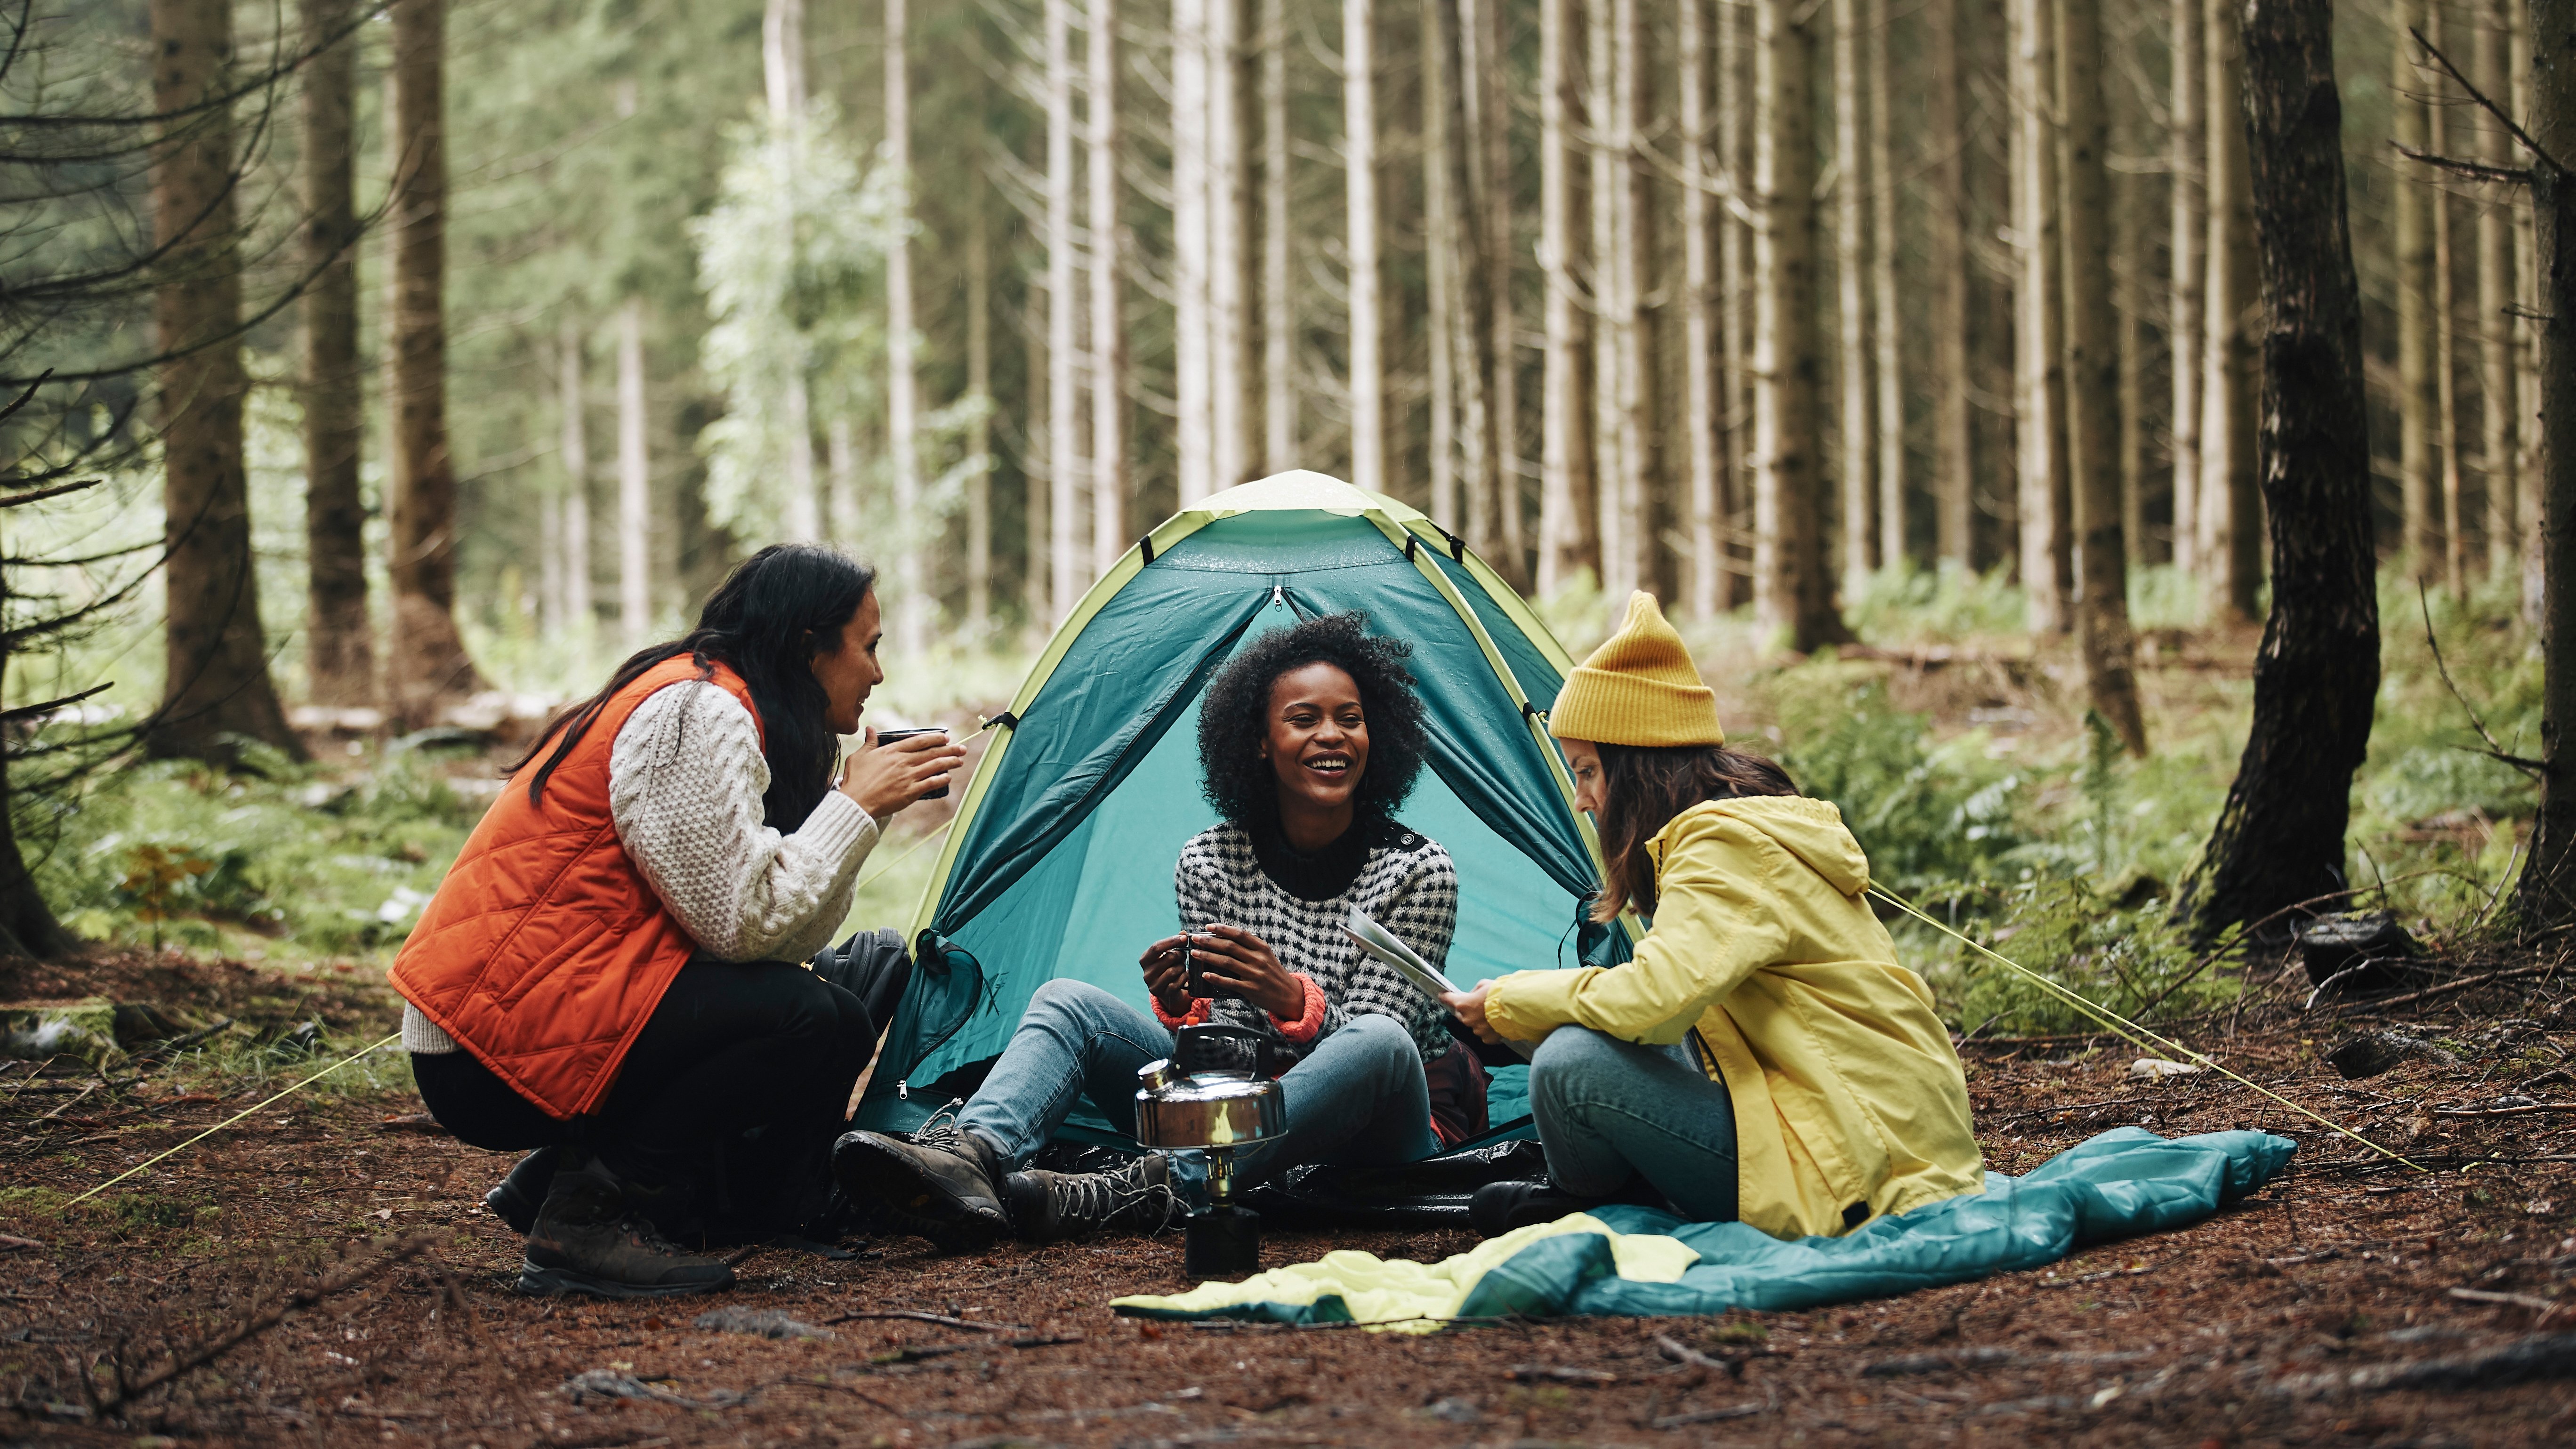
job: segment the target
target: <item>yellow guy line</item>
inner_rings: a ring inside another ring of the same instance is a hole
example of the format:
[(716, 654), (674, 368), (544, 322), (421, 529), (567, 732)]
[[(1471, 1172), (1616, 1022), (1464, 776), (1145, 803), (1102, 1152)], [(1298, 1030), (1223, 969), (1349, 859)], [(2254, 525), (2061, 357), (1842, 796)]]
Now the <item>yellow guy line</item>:
[(195, 1135), (71, 1199), (65, 1206), (72, 1206), (222, 1130), (235, 1124), (302, 1088), (399, 1040), (397, 1031), (346, 1058), (320, 1070), (232, 1117), (207, 1128)]
[(2027, 967), (1966, 936), (1875, 884), (1868, 887), (1870, 894), (2025, 977), (2142, 1049), (2160, 1049), (2182, 1056), (2388, 1158), (2420, 1172), (2430, 1173), (2424, 1166), (2254, 1082), (2200, 1052), (2173, 1041), (2096, 1004), (2048, 976)]

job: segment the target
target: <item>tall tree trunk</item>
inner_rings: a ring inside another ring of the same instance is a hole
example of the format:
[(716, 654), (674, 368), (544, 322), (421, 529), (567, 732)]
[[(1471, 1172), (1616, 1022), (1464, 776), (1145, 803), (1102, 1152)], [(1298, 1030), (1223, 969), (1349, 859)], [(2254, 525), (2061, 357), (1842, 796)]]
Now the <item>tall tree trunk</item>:
[(2062, 243), (2056, 181), (2050, 0), (2012, 0), (2013, 167), (2016, 192), (2016, 241), (2020, 251), (2016, 288), (2019, 554), (2030, 628), (2035, 632), (2063, 631), (2072, 625), (2070, 481), (2064, 426)]
[(1425, 263), (1425, 338), (1427, 354), (1429, 513), (1442, 528), (1466, 534), (1458, 490), (1458, 349), (1457, 210), (1451, 187), (1450, 87), (1442, 0), (1419, 0), (1419, 84)]
[(1292, 287), (1290, 149), (1288, 94), (1288, 40), (1284, 0), (1261, 0), (1261, 93), (1263, 149), (1262, 203), (1263, 349), (1265, 472), (1276, 473), (1296, 468), (1299, 449), (1298, 392), (1295, 377), (1295, 297)]
[(559, 332), (558, 349), (561, 449), (564, 484), (557, 537), (560, 549), (561, 625), (576, 647), (588, 641), (594, 624), (589, 486), (590, 470), (587, 426), (584, 339), (580, 323), (567, 313)]
[(1759, 0), (1755, 7), (1754, 187), (1759, 203), (1753, 262), (1757, 292), (1754, 358), (1757, 607), (1763, 622), (1787, 633), (1791, 648), (1803, 653), (1847, 636), (1833, 608), (1818, 508), (1821, 366), (1817, 345), (1815, 151), (1812, 119), (1815, 9), (1796, 0)]
[(2261, 503), (2256, 474), (2256, 261), (2245, 129), (2239, 122), (2243, 64), (2235, 0), (2208, 0), (2204, 23), (2210, 149), (2208, 167), (2210, 233), (2206, 297), (2207, 343), (2204, 358), (2202, 446), (2203, 472), (2199, 491), (2202, 552), (2219, 612), (2234, 618), (2253, 618), (2261, 579)]
[(965, 552), (967, 636), (978, 646), (988, 643), (992, 633), (992, 480), (995, 462), (992, 448), (991, 295), (994, 283), (990, 253), (989, 195), (980, 161), (972, 172), (966, 255), (966, 383), (969, 399), (976, 404), (968, 434), (969, 468), (965, 482), (966, 525)]
[(2148, 745), (2134, 674), (2135, 643), (2126, 601), (2126, 556), (2121, 503), (2119, 363), (2114, 341), (2110, 238), (2109, 121), (2103, 83), (2100, 0), (2056, 0), (2056, 99), (2061, 125), (2058, 154), (2062, 217), (2067, 419), (2079, 588), (2074, 620), (2090, 702), (2133, 755), (2144, 757)]
[(1721, 360), (1714, 324), (1715, 288), (1711, 195), (1716, 183), (1708, 153), (1708, 48), (1706, 0), (1679, 0), (1678, 52), (1683, 270), (1684, 392), (1682, 414), (1687, 458), (1690, 555), (1690, 613), (1701, 620), (1713, 617), (1722, 609), (1722, 496), (1718, 426), (1717, 368)]
[[(2274, 585), (2270, 613), (2255, 664), (2253, 720), (2241, 764), (2199, 868), (2177, 900), (2177, 911), (2206, 939), (2237, 923), (2255, 922), (2342, 888), (2351, 781), (2367, 746), (2379, 673), (2367, 413), (2361, 342), (2361, 301), (2349, 243), (2330, 7), (2307, 0), (2246, 0), (2243, 11), (2244, 106), (2242, 119), (2213, 105), (2211, 127), (2248, 130), (2263, 305), (2261, 478), (2269, 503)], [(2267, 932), (2286, 938), (2289, 922), (2276, 919)]]
[[(2444, 542), (2443, 579), (2455, 598), (2465, 595), (2466, 556), (2458, 418), (2456, 256), (2454, 241), (2454, 209), (2446, 177), (2436, 169), (2421, 176), (2431, 217), (2433, 260), (2434, 365), (2436, 394), (2436, 428)], [(2437, 72), (2425, 76), (2430, 98), (2425, 108), (2427, 149), (2434, 155), (2450, 155), (2450, 87)], [(2441, 0), (2428, 0), (2423, 23), (2428, 42), (2448, 54)]]
[(1442, 89), (1448, 103), (1444, 128), (1450, 204), (1446, 211), (1454, 314), (1451, 332), (1462, 441), (1461, 462), (1467, 542), (1471, 548), (1499, 564), (1499, 448), (1488, 396), (1497, 365), (1493, 324), (1494, 259), (1485, 246), (1489, 211), (1483, 163), (1484, 143), (1475, 61), (1473, 0), (1433, 0), (1428, 16), (1438, 43)]
[(1753, 233), (1745, 218), (1758, 198), (1752, 197), (1752, 52), (1750, 6), (1728, 0), (1716, 5), (1715, 86), (1715, 142), (1725, 202), (1718, 219), (1718, 295), (1722, 358), (1718, 389), (1720, 426), (1720, 608), (1731, 608), (1749, 599), (1756, 588), (1741, 541), (1747, 540), (1754, 510), (1753, 409), (1750, 374), (1755, 303), (1751, 261)]
[[(909, 659), (919, 659), (926, 649), (932, 613), (938, 594), (921, 514), (922, 477), (917, 441), (918, 411), (913, 284), (909, 233), (914, 191), (911, 164), (909, 58), (906, 0), (884, 0), (884, 162), (898, 187), (898, 222), (887, 254), (887, 433), (893, 509), (899, 531), (899, 586), (890, 592), (895, 607), (892, 632), (898, 649)], [(810, 437), (793, 440), (798, 454), (811, 459)]]
[(1868, 257), (1869, 251), (1868, 205), (1872, 188), (1883, 182), (1869, 167), (1866, 149), (1860, 0), (1831, 0), (1835, 177), (1834, 194), (1839, 434), (1840, 558), (1843, 595), (1856, 600), (1865, 588), (1871, 571), (1876, 477), (1873, 354), (1870, 341)]
[(1960, 124), (1964, 77), (1959, 63), (1959, 0), (1926, 0), (1922, 20), (1927, 31), (1924, 120), (1926, 147), (1930, 153), (1925, 233), (1933, 291), (1929, 330), (1934, 388), (1936, 554), (1941, 563), (1963, 570), (1974, 566), (1974, 436), (1969, 393), (1974, 380), (1970, 360), (1970, 260), (1967, 239), (1969, 198), (1965, 162), (1968, 139)]
[(1034, 306), (1042, 290), (1042, 279), (1032, 277), (1019, 329), (1025, 351), (1024, 368), (1027, 390), (1028, 439), (1022, 460), (1024, 490), (1023, 603), (1028, 646), (1043, 647), (1055, 623), (1053, 553), (1053, 484), (1049, 471), (1054, 448), (1049, 433), (1054, 412), (1047, 328), (1027, 313), (1025, 307)]
[(318, 50), (305, 68), (302, 101), (306, 217), (300, 232), (303, 264), (311, 279), (302, 298), (303, 402), (308, 560), (308, 693), (316, 704), (350, 706), (372, 703), (377, 698), (363, 536), (366, 513), (360, 482), (360, 458), (365, 429), (358, 324), (357, 244), (360, 233), (354, 202), (354, 119), (357, 36), (350, 32), (353, 0), (301, 0), (304, 43)]
[[(810, 362), (800, 351), (791, 361), (781, 402), (785, 451), (783, 460), (784, 528), (790, 542), (813, 543), (823, 538), (823, 497), (814, 468)], [(802, 167), (807, 103), (803, 0), (768, 0), (764, 11), (763, 52), (766, 103), (773, 123), (791, 142), (790, 167)], [(889, 263), (889, 312), (909, 306), (908, 287), (894, 287), (898, 278), (908, 283), (908, 257)], [(915, 582), (898, 559), (898, 570), (908, 575), (896, 589), (889, 620), (900, 630), (901, 600)], [(890, 359), (909, 344), (889, 338)], [(798, 244), (790, 222), (790, 234), (782, 239), (791, 249)], [(888, 19), (900, 27), (900, 13), (889, 12)], [(890, 433), (906, 426), (890, 423)]]
[[(83, 948), (80, 939), (61, 925), (36, 884), (15, 833), (12, 785), (4, 759), (0, 759), (0, 955), (48, 960), (73, 956)], [(0, 682), (4, 682), (8, 654), (5, 636), (0, 636)], [(6, 575), (0, 575), (0, 607), (6, 604), (8, 593)]]
[(2138, 179), (2112, 177), (2111, 265), (2116, 329), (2119, 493), (2126, 566), (2133, 574), (2151, 566), (2145, 511), (2147, 491), (2147, 438), (2150, 416), (2146, 400), (2145, 260), (2140, 251), (2148, 236), (2148, 208)]
[[(2421, 579), (2437, 567), (2442, 551), (2438, 529), (2438, 406), (2433, 323), (2434, 265), (2432, 229), (2423, 169), (2398, 156), (2393, 159), (2392, 229), (2397, 271), (2395, 286), (2402, 542), (2407, 568)], [(2424, 86), (2409, 29), (2420, 23), (2423, 0), (2390, 0), (2392, 29), (2391, 139), (2395, 145), (2421, 151), (2427, 144), (2427, 122), (2421, 96)]]
[[(2521, 611), (2526, 624), (2539, 628), (2545, 620), (2545, 510), (2540, 358), (2540, 264), (2534, 188), (2523, 188), (2512, 204), (2517, 264), (2514, 283), (2517, 306), (2514, 322), (2518, 378), (2516, 477), (2518, 481), (2518, 513), (2525, 521), (2521, 557)], [(2511, 110), (2516, 116), (2533, 116), (2533, 18), (2526, 0), (2509, 0), (2508, 66), (2511, 72)]]
[(620, 309), (617, 351), (620, 601), (621, 627), (629, 651), (646, 646), (653, 628), (650, 547), (651, 508), (643, 302), (639, 296), (629, 296)]
[(1215, 361), (1210, 409), (1212, 481), (1216, 488), (1230, 487), (1249, 479), (1251, 454), (1247, 312), (1248, 186), (1240, 63), (1240, 0), (1205, 0), (1207, 104), (1205, 126), (1208, 186), (1210, 348)]
[(2171, 177), (2170, 304), (2167, 333), (2172, 392), (2170, 428), (2172, 476), (2171, 523), (2172, 563), (2185, 576), (2197, 575), (2201, 565), (2197, 545), (2197, 504), (2201, 466), (2201, 348), (2207, 280), (2204, 252), (2208, 233), (2206, 65), (2202, 0), (2173, 0), (2171, 14)]
[(1530, 580), (1519, 452), (1518, 342), (1511, 286), (1513, 256), (1513, 187), (1509, 148), (1510, 110), (1503, 91), (1505, 54), (1501, 21), (1504, 0), (1461, 0), (1462, 97), (1474, 227), (1478, 229), (1470, 294), (1479, 317), (1479, 365), (1484, 377), (1486, 424), (1479, 473), (1490, 496), (1486, 512), (1495, 532), (1479, 548), (1507, 581), (1524, 588)]
[(1613, 37), (1612, 0), (1585, 0), (1585, 77), (1583, 106), (1587, 125), (1587, 190), (1592, 291), (1591, 426), (1593, 445), (1596, 526), (1600, 542), (1599, 582), (1604, 594), (1615, 602), (1632, 587), (1628, 570), (1629, 546), (1621, 531), (1625, 471), (1619, 426), (1620, 326), (1618, 209), (1620, 172), (1629, 139), (1622, 128), (1624, 115), (1612, 92), (1617, 47)]
[(1906, 420), (1903, 390), (1900, 304), (1898, 298), (1898, 181), (1892, 162), (1892, 96), (1887, 55), (1891, 23), (1888, 0), (1867, 0), (1865, 85), (1867, 92), (1868, 170), (1873, 180), (1869, 256), (1874, 353), (1878, 507), (1878, 564), (1888, 570), (1902, 570), (1906, 560)]
[(2576, 434), (2569, 425), (2576, 417), (2576, 174), (2562, 168), (2576, 165), (2576, 0), (2529, 0), (2527, 130), (2552, 161), (2532, 156), (2534, 245), (2540, 322), (2535, 373), (2540, 401), (2533, 472), (2541, 494), (2537, 528), (2545, 577), (2542, 648), (2544, 662), (2541, 795), (2517, 902), (2526, 932), (2576, 920), (2576, 594)]
[[(2491, 577), (2507, 577), (2516, 566), (2523, 523), (2519, 513), (2516, 462), (2519, 385), (2509, 304), (2515, 299), (2516, 266), (2511, 219), (2517, 197), (2499, 188), (2480, 204), (2476, 221), (2476, 307), (2480, 368), (2480, 473), (2485, 492), (2486, 568)], [(2509, 102), (2513, 90), (2507, 63), (2509, 0), (2478, 0), (2474, 27), (2473, 70), (2480, 91), (2501, 104)], [(2512, 147), (2506, 132), (2489, 117), (2475, 114), (2478, 159), (2499, 167), (2513, 166)]]
[(388, 688), (395, 718), (411, 729), (430, 721), (440, 706), (482, 687), (454, 620), (457, 488), (445, 414), (444, 248), (447, 182), (444, 149), (443, 62), (445, 0), (396, 0), (391, 6), (393, 104), (392, 140), (399, 157), (385, 208), (391, 239), (392, 307), (387, 329), (392, 445), (388, 460), (389, 575), (393, 606)]
[(1388, 485), (1384, 464), (1384, 396), (1377, 189), (1374, 0), (1342, 0), (1344, 159), (1348, 264), (1349, 400), (1352, 483), (1369, 492), (1384, 492)]
[(1208, 8), (1224, 0), (1173, 0), (1171, 25), (1172, 189), (1176, 426), (1178, 497), (1185, 506), (1215, 491), (1215, 341), (1210, 312), (1212, 262), (1207, 117), (1208, 103)]
[[(1129, 487), (1126, 405), (1128, 356), (1123, 300), (1123, 234), (1117, 172), (1119, 141), (1117, 19), (1116, 0), (1089, 0), (1087, 168), (1092, 256), (1090, 279), (1091, 352), (1093, 365), (1090, 473), (1093, 497), (1092, 569), (1105, 575), (1128, 545), (1125, 502)], [(1239, 396), (1242, 388), (1238, 379), (1222, 385)]]
[(155, 241), (163, 252), (164, 274), (153, 299), (158, 346), (176, 357), (158, 367), (165, 474), (165, 682), (162, 702), (145, 735), (151, 753), (221, 762), (233, 758), (235, 735), (266, 743), (301, 759), (305, 750), (286, 722), (268, 674), (251, 545), (243, 414), (249, 384), (241, 361), (241, 253), (229, 107), (198, 109), (233, 83), (232, 13), (222, 0), (151, 0), (155, 108), (178, 116), (153, 161), (151, 180)]
[[(1081, 351), (1073, 152), (1076, 139), (1073, 111), (1074, 75), (1070, 51), (1073, 0), (1046, 0), (1044, 14), (1046, 146), (1045, 197), (1049, 481), (1052, 494), (1050, 509), (1050, 619), (1060, 623), (1074, 607), (1084, 589), (1083, 564), (1089, 555), (1081, 508), (1082, 454), (1079, 426)], [(1204, 235), (1198, 249), (1204, 259)]]
[(806, 110), (807, 90), (803, 28), (804, 0), (766, 0), (763, 18), (763, 64), (766, 102), (769, 112), (783, 124), (793, 126), (800, 124)]
[(1571, 53), (1573, 0), (1540, 0), (1540, 74), (1541, 260), (1545, 272), (1541, 537), (1538, 589), (1549, 594), (1586, 569), (1599, 579), (1601, 563), (1588, 406), (1583, 387), (1591, 318), (1579, 288), (1571, 156), (1573, 116), (1581, 115), (1577, 77)]
[(1641, 53), (1645, 42), (1638, 0), (1613, 0), (1613, 100), (1627, 144), (1617, 157), (1615, 227), (1619, 245), (1615, 261), (1619, 355), (1618, 391), (1621, 533), (1629, 585), (1669, 594), (1661, 583), (1659, 527), (1652, 484), (1655, 380), (1644, 305), (1653, 282), (1653, 226), (1649, 204), (1649, 177), (1641, 139), (1654, 132), (1653, 86)]

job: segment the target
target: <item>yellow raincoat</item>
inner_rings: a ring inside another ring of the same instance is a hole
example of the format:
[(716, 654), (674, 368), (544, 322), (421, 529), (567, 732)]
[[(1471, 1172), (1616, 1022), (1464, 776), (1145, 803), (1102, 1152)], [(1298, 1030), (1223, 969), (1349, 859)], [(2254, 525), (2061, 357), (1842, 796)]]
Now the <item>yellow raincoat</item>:
[(1832, 803), (1799, 797), (1748, 797), (1705, 802), (1678, 815), (1649, 844), (1659, 896), (1652, 927), (1623, 967), (1518, 972), (1494, 982), (1486, 1007), (1490, 1023), (1507, 1037), (1535, 1041), (1561, 1025), (1578, 1025), (1641, 1044), (1674, 1045), (1696, 1030), (1702, 1067), (1728, 1087), (1736, 1117), (1740, 1220), (1776, 1237), (1842, 1234), (1865, 1204), (1868, 1218), (1983, 1189), (1962, 1067), (1922, 979), (1897, 961), (1891, 939), (1865, 903), (1868, 862)]

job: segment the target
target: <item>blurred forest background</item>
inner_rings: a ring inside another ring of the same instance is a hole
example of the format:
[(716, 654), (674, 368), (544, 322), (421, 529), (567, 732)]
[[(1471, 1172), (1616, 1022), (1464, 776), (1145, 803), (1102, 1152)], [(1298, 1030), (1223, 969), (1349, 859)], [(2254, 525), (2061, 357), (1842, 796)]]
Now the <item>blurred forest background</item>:
[[(1579, 655), (1629, 587), (1652, 588), (1688, 628), (1735, 731), (1843, 807), (1883, 877), (2134, 1007), (2228, 992), (2172, 917), (2245, 750), (2270, 556), (2257, 470), (2263, 335), (2241, 7), (2218, 0), (586, 0), (0, 0), (0, 372), (8, 379), (6, 573), (11, 944), (44, 953), (98, 940), (344, 964), (395, 944), (492, 789), (487, 758), (642, 642), (674, 633), (732, 561), (775, 539), (830, 540), (885, 568), (893, 716), (974, 723), (1098, 574), (1172, 509), (1269, 471), (1312, 467), (1419, 506), (1533, 596)], [(2351, 0), (2327, 10), (2359, 328), (2382, 669), (2344, 867), (2353, 886), (2459, 940), (2493, 921), (2537, 807), (2542, 690), (2542, 303), (2528, 159), (2497, 115), (2528, 116), (2535, 65), (2524, 0)], [(2048, 1005), (1959, 987), (1943, 1004), (1962, 1020), (2047, 1025)], [(888, 851), (859, 916), (893, 920), (929, 861)]]

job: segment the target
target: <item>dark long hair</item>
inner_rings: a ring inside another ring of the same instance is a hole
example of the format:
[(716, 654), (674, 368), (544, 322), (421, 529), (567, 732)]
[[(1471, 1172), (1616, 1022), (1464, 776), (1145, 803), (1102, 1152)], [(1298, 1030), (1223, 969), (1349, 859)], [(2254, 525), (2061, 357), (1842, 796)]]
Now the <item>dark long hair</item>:
[(875, 583), (876, 571), (828, 547), (788, 544), (765, 547), (735, 567), (704, 604), (696, 627), (678, 640), (645, 648), (622, 662), (599, 692), (560, 715), (507, 773), (514, 775), (558, 742), (528, 783), (530, 803), (538, 804), (550, 775), (583, 739), (609, 701), (626, 686), (668, 659), (691, 657), (702, 679), (711, 679), (716, 663), (729, 667), (746, 682), (759, 718), (771, 781), (763, 802), (765, 823), (784, 832), (796, 830), (829, 788), (837, 744), (828, 719), (829, 698), (810, 667), (817, 653), (839, 647), (841, 631), (857, 613)]
[(1358, 687), (1371, 744), (1355, 801), (1360, 813), (1388, 817), (1408, 798), (1427, 752), (1423, 709), (1405, 661), (1412, 651), (1405, 641), (1369, 634), (1363, 613), (1351, 611), (1314, 618), (1263, 635), (1244, 648), (1217, 674), (1202, 699), (1199, 736), (1204, 796), (1223, 818), (1248, 828), (1275, 819), (1279, 786), (1273, 767), (1260, 758), (1259, 747), (1267, 735), (1272, 687), (1281, 676), (1312, 664), (1328, 663), (1349, 674)]
[(1644, 847), (1677, 815), (1707, 800), (1756, 796), (1794, 796), (1800, 793), (1786, 772), (1768, 758), (1721, 746), (1637, 747), (1604, 743), (1596, 745), (1603, 765), (1602, 806), (1596, 821), (1605, 864), (1604, 889), (1592, 908), (1594, 920), (1607, 923), (1630, 907), (1651, 915), (1657, 904), (1654, 863)]

